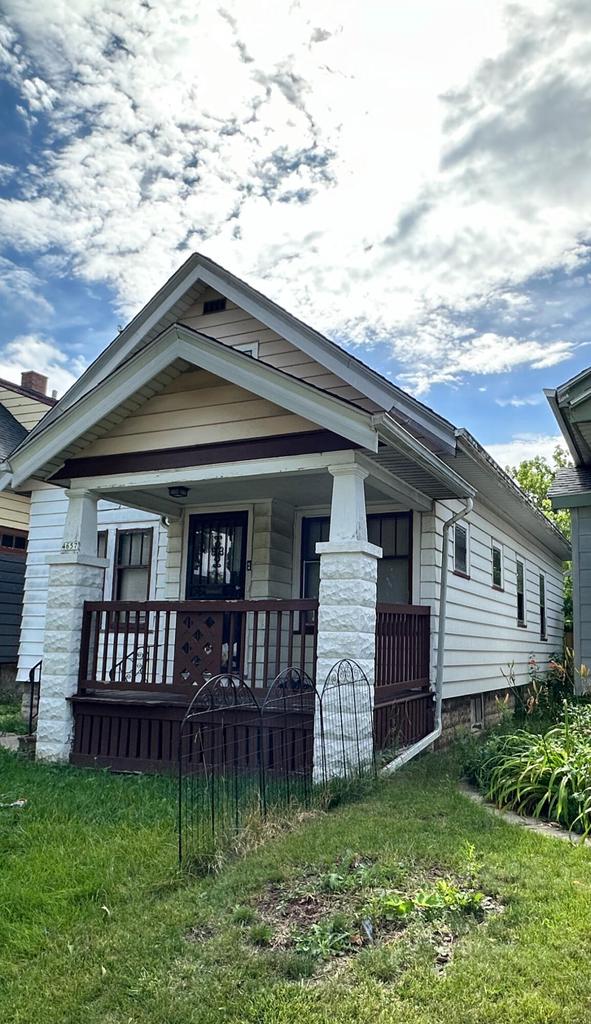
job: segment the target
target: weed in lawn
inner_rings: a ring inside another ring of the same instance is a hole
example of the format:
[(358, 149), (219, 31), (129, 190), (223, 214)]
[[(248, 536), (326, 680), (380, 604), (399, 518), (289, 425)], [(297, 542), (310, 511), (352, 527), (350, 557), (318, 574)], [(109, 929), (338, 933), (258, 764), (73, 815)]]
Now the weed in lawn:
[(252, 924), (256, 919), (256, 914), (253, 908), (245, 905), (241, 905), (236, 907), (232, 913), (231, 918), (233, 923), (245, 925)]
[(352, 950), (355, 944), (360, 945), (362, 940), (352, 934), (352, 923), (345, 914), (337, 914), (332, 918), (314, 923), (307, 931), (295, 934), (293, 938), (293, 945), (296, 952), (307, 954), (314, 959), (325, 960), (341, 955)]
[(270, 925), (263, 923), (254, 923), (250, 929), (249, 934), (250, 941), (257, 946), (266, 947), (270, 945), (273, 937), (273, 930)]

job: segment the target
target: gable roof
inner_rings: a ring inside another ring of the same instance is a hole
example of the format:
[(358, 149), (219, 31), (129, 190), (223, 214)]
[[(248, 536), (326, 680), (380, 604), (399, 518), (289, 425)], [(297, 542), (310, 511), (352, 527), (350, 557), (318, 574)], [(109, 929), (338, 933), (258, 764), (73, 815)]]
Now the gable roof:
[(34, 435), (43, 429), (122, 362), (173, 324), (182, 320), (183, 313), (193, 306), (207, 286), (218, 291), (250, 314), (357, 389), (385, 411), (391, 412), (404, 424), (414, 423), (416, 428), (442, 448), (454, 449), (453, 424), (373, 370), (356, 357), (303, 322), (257, 290), (202, 254), (194, 253), (182, 265), (84, 372), (60, 400), (57, 407), (44, 418), (44, 425), (33, 429)]
[(0, 401), (0, 458), (4, 460), (16, 448), (27, 435), (27, 431), (25, 427), (21, 425), (5, 406)]
[[(136, 381), (133, 376), (143, 352), (154, 370), (157, 349), (163, 367), (185, 357), (192, 362), (197, 348), (219, 368), (212, 371), (222, 376), (220, 348), (225, 366), (243, 371), (248, 363), (253, 390), (277, 384), (285, 402), (287, 395), (296, 396), (303, 416), (375, 452), (380, 437), (385, 449), (373, 456), (404, 479), (419, 469), (414, 485), (435, 497), (475, 495), (476, 491), (497, 491), (495, 499), (488, 499), (495, 508), (502, 493), (507, 509), (501, 501), (499, 513), (520, 521), (562, 558), (568, 557), (564, 539), (490, 456), (484, 458), (480, 446), (459, 443), (458, 438), (470, 436), (318, 332), (207, 257), (197, 253), (191, 256), (107, 347), (11, 455), (12, 481), (17, 483), (44, 466), (45, 477), (59, 468), (64, 444), (83, 409), (90, 422), (97, 411), (114, 407), (112, 391), (117, 380), (126, 379), (127, 392), (118, 388), (119, 401), (128, 399)], [(178, 321), (198, 301), (208, 287), (218, 292), (370, 400), (381, 411), (373, 415), (355, 404), (258, 360), (254, 359)], [(190, 346), (181, 356), (175, 347), (165, 350), (174, 341)]]

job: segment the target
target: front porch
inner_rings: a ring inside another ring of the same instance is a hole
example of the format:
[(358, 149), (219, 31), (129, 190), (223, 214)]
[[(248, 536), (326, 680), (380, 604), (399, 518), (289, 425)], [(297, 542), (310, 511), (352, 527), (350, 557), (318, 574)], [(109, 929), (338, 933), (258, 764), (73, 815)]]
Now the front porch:
[[(181, 721), (194, 694), (209, 678), (225, 673), (244, 681), (261, 704), (277, 676), (291, 668), (317, 685), (318, 600), (205, 601), (170, 602), (85, 602), (78, 688), (70, 700), (74, 717), (73, 763), (109, 767), (116, 770), (171, 771), (176, 769)], [(408, 745), (431, 732), (433, 720), (433, 701), (429, 686), (430, 612), (428, 607), (378, 603), (376, 610), (374, 699), (373, 724), (377, 750)], [(256, 740), (257, 725), (249, 708), (236, 712), (234, 726), (246, 748)], [(298, 725), (298, 749), (312, 752), (314, 722), (309, 716)]]

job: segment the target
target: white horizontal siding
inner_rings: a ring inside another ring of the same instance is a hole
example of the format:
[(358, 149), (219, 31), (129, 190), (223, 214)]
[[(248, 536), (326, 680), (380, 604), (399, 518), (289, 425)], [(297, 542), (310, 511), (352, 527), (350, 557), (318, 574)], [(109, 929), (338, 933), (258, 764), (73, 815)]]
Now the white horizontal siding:
[(47, 403), (41, 402), (35, 399), (0, 385), (0, 402), (12, 415), (18, 422), (28, 430), (31, 430), (44, 415), (48, 412), (50, 407)]
[[(65, 491), (59, 488), (47, 486), (34, 491), (31, 498), (31, 508), (21, 635), (19, 648), (18, 679), (26, 682), (31, 667), (43, 657), (49, 567), (47, 563), (48, 557), (60, 551), (68, 502)], [(109, 532), (108, 554), (112, 562), (117, 528), (142, 528), (153, 527), (155, 531), (152, 559), (151, 596), (155, 596), (164, 590), (164, 580), (160, 575), (165, 563), (165, 557), (162, 553), (162, 545), (166, 546), (166, 533), (160, 526), (159, 517), (100, 500), (98, 510), (98, 528)], [(105, 597), (110, 598), (112, 591), (112, 563), (105, 575)]]
[(340, 378), (326, 369), (292, 344), (228, 300), (224, 311), (203, 315), (203, 301), (220, 297), (211, 289), (206, 289), (200, 299), (183, 314), (182, 322), (195, 329), (232, 347), (258, 342), (258, 358), (262, 361), (300, 379), (353, 402), (361, 408), (374, 412), (379, 410), (378, 406)]
[(25, 531), (28, 530), (29, 520), (29, 500), (28, 496), (13, 493), (9, 491), (0, 492), (0, 528), (16, 529)]
[[(494, 512), (477, 499), (473, 511), (468, 518), (470, 542), (469, 580), (453, 573), (453, 531), (450, 540), (444, 671), (444, 697), (450, 697), (478, 691), (499, 689), (506, 685), (502, 672), (508, 672), (511, 662), (518, 685), (528, 681), (528, 660), (533, 656), (544, 667), (550, 656), (561, 653), (563, 638), (563, 581), (562, 564), (551, 552), (513, 528)], [(461, 507), (460, 502), (436, 502), (436, 513), (422, 516), (420, 561), (421, 569), (420, 600), (433, 608), (433, 673), (436, 665), (437, 627), (443, 529), (443, 521)], [(517, 625), (516, 563), (518, 558), (525, 563), (526, 601), (526, 628)], [(492, 585), (492, 539), (503, 545), (503, 591), (495, 590)], [(539, 573), (544, 573), (546, 584), (547, 641), (540, 639)]]

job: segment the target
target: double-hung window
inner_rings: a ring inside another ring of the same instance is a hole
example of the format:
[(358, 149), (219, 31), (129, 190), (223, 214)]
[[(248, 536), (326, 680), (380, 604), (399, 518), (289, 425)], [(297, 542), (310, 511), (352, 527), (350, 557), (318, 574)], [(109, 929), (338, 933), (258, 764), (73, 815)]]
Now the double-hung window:
[(117, 532), (114, 567), (113, 590), (114, 599), (120, 601), (147, 601), (149, 594), (150, 572), (153, 530), (149, 528), (140, 530), (122, 530)]

